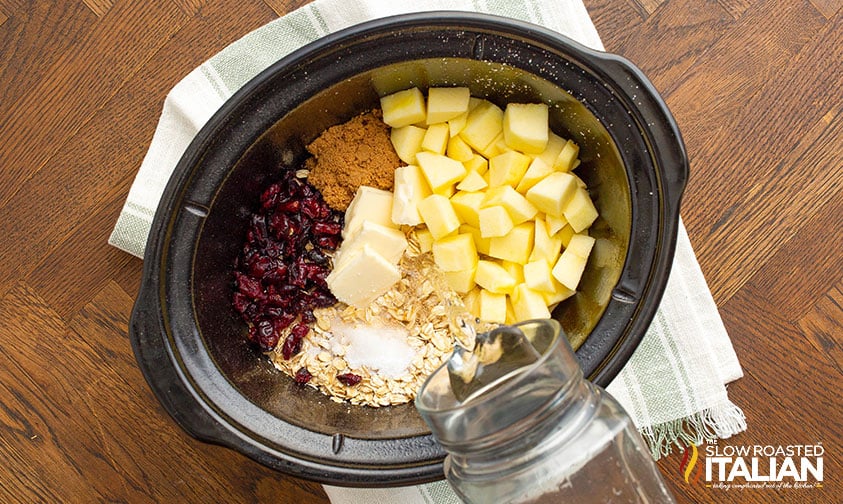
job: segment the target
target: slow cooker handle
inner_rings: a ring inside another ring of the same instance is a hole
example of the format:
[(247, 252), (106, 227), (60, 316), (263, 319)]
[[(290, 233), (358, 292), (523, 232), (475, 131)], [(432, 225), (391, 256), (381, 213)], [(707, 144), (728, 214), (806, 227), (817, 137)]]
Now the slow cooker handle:
[(609, 82), (620, 83), (612, 89), (616, 96), (627, 103), (628, 110), (635, 111), (634, 118), (642, 132), (648, 130), (652, 133), (645, 136), (650, 145), (651, 155), (655, 158), (664, 198), (664, 213), (667, 221), (671, 222), (678, 218), (680, 202), (689, 177), (689, 162), (683, 139), (675, 119), (657, 89), (639, 68), (623, 57), (610, 53), (588, 50), (592, 55), (592, 63), (604, 73)]
[(167, 336), (160, 315), (160, 306), (157, 306), (156, 289), (144, 284), (141, 288), (130, 318), (129, 332), (132, 348), (145, 379), (166, 411), (184, 430), (197, 439), (227, 446), (233, 446), (232, 435), (220, 427), (219, 422), (215, 421), (188, 387), (177, 363), (164, 340)]

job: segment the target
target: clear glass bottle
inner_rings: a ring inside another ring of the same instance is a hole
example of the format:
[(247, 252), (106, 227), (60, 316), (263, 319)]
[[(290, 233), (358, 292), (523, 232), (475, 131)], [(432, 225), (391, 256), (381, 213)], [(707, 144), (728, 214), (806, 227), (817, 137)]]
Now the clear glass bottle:
[(553, 320), (540, 320), (502, 327), (477, 335), (475, 347), (470, 351), (458, 347), (448, 362), (429, 377), (416, 399), (416, 407), (448, 454), (445, 463), (446, 477), (458, 496), (467, 503), (675, 503), (640, 435), (621, 406), (605, 391), (587, 381), (558, 323)]

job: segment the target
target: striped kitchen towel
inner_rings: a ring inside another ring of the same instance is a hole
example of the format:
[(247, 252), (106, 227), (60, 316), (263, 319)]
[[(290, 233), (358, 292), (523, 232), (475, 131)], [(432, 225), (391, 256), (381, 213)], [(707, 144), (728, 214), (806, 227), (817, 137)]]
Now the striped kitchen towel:
[[(178, 83), (166, 97), (158, 126), (108, 243), (142, 258), (147, 235), (159, 200), (173, 168), (196, 133), (226, 99), (251, 78), (284, 55), (324, 35), (369, 19), (414, 11), (443, 10), (480, 11), (528, 21), (557, 31), (599, 51), (604, 47), (581, 0), (528, 0), (517, 2), (502, 0), (316, 0), (250, 33), (212, 57)], [(657, 458), (670, 452), (675, 446), (726, 438), (746, 429), (744, 413), (727, 396), (726, 384), (741, 377), (742, 370), (692, 249), (684, 225), (680, 228), (673, 268), (660, 309), (639, 348), (607, 390), (625, 406)], [(380, 489), (324, 487), (333, 503), (438, 503), (459, 502), (446, 483), (442, 482), (411, 487)]]

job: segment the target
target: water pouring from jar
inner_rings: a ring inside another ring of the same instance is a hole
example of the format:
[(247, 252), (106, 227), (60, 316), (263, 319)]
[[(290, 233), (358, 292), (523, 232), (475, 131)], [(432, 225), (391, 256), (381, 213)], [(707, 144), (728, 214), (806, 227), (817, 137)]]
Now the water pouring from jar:
[(457, 342), (450, 359), (429, 377), (416, 397), (415, 405), (436, 439), (448, 453), (445, 462), (445, 476), (457, 495), (466, 503), (506, 502), (511, 503), (607, 502), (654, 503), (676, 502), (666, 487), (643, 439), (622, 407), (605, 391), (584, 379), (582, 370), (558, 322), (552, 319), (528, 321), (513, 325), (483, 326), (469, 316), (456, 314), (450, 318)]

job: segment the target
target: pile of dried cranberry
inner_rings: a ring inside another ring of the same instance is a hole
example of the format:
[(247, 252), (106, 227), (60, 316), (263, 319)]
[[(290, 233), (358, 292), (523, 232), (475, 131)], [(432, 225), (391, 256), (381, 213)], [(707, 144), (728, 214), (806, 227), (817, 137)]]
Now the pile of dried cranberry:
[(282, 355), (286, 360), (300, 351), (302, 340), (308, 333), (310, 323), (314, 322), (313, 308), (332, 306), (336, 301), (326, 284), (326, 278), (330, 270), (330, 260), (326, 252), (334, 251), (340, 243), (344, 214), (329, 207), (316, 189), (305, 180), (298, 178), (293, 170), (287, 170), (279, 181), (266, 188), (260, 198), (260, 209), (252, 215), (245, 243), (235, 265), (235, 290), (232, 304), (248, 324), (248, 339), (264, 351), (270, 351), (277, 346), (284, 331), (295, 323), (283, 342)]

